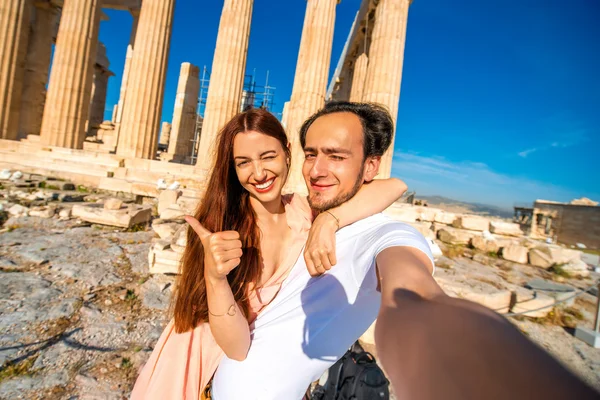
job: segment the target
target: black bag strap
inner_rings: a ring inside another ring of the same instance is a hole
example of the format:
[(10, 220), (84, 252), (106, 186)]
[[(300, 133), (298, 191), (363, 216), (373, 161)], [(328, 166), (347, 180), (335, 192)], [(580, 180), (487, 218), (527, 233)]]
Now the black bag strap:
[(353, 361), (357, 364), (366, 364), (375, 363), (375, 359), (373, 355), (371, 353), (367, 352), (363, 352), (361, 353), (353, 353), (352, 356)]

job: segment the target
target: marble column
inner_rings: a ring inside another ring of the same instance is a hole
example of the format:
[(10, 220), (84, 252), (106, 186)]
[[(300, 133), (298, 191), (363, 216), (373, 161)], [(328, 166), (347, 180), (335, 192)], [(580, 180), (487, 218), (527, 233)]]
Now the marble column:
[(156, 155), (165, 82), (171, 34), (175, 0), (144, 0), (140, 13), (133, 53), (129, 74), (118, 141), (117, 154), (137, 158), (154, 159)]
[[(401, 84), (408, 13), (411, 0), (380, 0), (375, 12), (375, 23), (373, 29), (369, 54), (369, 60), (365, 82), (363, 97), (363, 101), (379, 103), (387, 107), (395, 123), (397, 118)], [(390, 178), (393, 157), (394, 141), (393, 137), (390, 147), (382, 158), (377, 178)]]
[(253, 5), (253, 0), (225, 0), (220, 21), (210, 80), (199, 148), (197, 165), (205, 169), (211, 168), (213, 160), (213, 147), (218, 131), (235, 115), (240, 112), (240, 106), (243, 86)]
[(107, 70), (96, 64), (94, 71), (94, 77), (92, 95), (90, 106), (88, 125), (88, 136), (93, 136), (95, 132), (104, 120), (104, 115), (106, 103), (107, 88), (109, 77), (114, 75), (111, 71)]
[(305, 119), (323, 107), (330, 64), (337, 0), (308, 0), (307, 5), (292, 93), (286, 117), (286, 128), (292, 148), (292, 162), (287, 189), (303, 193), (307, 192), (301, 172), (304, 156), (299, 140), (299, 130)]
[(171, 123), (164, 121), (166, 122), (162, 122), (160, 135), (159, 142), (159, 146), (163, 148), (167, 148), (169, 146), (171, 135), (171, 130), (172, 128)]
[(31, 6), (30, 0), (0, 0), (0, 139), (16, 140), (18, 137), (19, 115), (21, 108), (21, 99), (28, 42)]
[(186, 62), (182, 64), (178, 84), (168, 148), (168, 153), (173, 161), (182, 161), (192, 155), (193, 144), (192, 142), (195, 133), (198, 98), (200, 86), (198, 67)]
[(24, 81), (22, 95), (19, 128), (19, 138), (25, 138), (29, 135), (40, 135), (43, 114), (46, 97), (46, 86), (48, 82), (48, 77), (52, 52), (52, 48), (58, 13), (57, 8), (48, 3), (35, 3), (33, 23), (31, 27), (25, 67)]
[(122, 78), (120, 89), (120, 93), (119, 100), (117, 106), (117, 110), (114, 123), (117, 124), (117, 130), (122, 118), (123, 110), (127, 89), (129, 78), (132, 57), (133, 57), (134, 44), (137, 31), (137, 28), (139, 19), (139, 15), (135, 14), (132, 14), (133, 19), (129, 42), (127, 49)]
[(65, 0), (62, 12), (54, 55), (41, 129), (41, 142), (45, 145), (78, 149), (82, 149), (86, 134), (85, 127), (88, 117), (92, 85), (94, 63), (98, 41), (99, 24), (101, 15), (101, 0)]
[(354, 68), (350, 96), (349, 100), (352, 102), (361, 102), (363, 98), (364, 88), (368, 65), (368, 57), (364, 52), (356, 58)]
[(288, 101), (284, 103), (284, 105), (282, 111), (281, 124), (282, 122), (283, 127), (287, 129), (287, 124), (289, 109), (289, 101)]

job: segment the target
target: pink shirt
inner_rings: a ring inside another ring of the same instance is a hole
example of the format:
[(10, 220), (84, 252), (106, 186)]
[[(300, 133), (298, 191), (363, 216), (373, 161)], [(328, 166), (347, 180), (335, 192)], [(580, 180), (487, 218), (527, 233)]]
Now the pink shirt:
[[(217, 344), (213, 336), (208, 323), (202, 323), (193, 330), (177, 334), (174, 329), (174, 323), (172, 319), (163, 332), (136, 382), (131, 395), (131, 400), (146, 399), (178, 399), (185, 400), (198, 399), (215, 372), (224, 353)], [(305, 197), (295, 194), (281, 196), (285, 207), (287, 223), (293, 233), (287, 257), (267, 282), (250, 296), (251, 316), (250, 320), (254, 320), (260, 311), (275, 298), (283, 282), (296, 262), (306, 242), (312, 219), (311, 210)]]

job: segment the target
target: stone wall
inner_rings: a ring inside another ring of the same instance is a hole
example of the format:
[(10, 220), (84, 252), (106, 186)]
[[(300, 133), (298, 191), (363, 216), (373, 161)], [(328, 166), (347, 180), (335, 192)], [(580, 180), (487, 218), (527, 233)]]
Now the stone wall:
[(557, 237), (558, 242), (569, 245), (574, 245), (581, 242), (590, 248), (600, 248), (600, 207), (596, 206), (561, 204), (548, 204), (536, 202), (534, 210), (534, 219), (537, 214), (542, 212), (553, 211), (557, 211), (557, 217), (553, 222), (553, 229)]

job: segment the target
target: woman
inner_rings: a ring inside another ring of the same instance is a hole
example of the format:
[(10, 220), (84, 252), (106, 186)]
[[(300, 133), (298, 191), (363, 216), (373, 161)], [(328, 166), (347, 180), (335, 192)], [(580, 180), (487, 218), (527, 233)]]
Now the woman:
[(193, 229), (188, 229), (188, 241), (182, 260), (180, 277), (175, 295), (174, 319), (167, 326), (137, 381), (131, 399), (198, 399), (213, 375), (223, 354), (233, 359), (244, 360), (250, 345), (250, 324), (264, 307), (271, 302), (305, 245), (313, 250), (307, 256), (320, 272), (335, 263), (334, 251), (335, 231), (344, 226), (383, 210), (399, 197), (407, 187), (402, 182), (394, 179), (374, 182), (364, 186), (352, 199), (340, 206), (318, 215), (314, 220), (306, 199), (298, 195), (281, 195), (291, 163), (290, 147), (284, 129), (276, 118), (265, 110), (253, 109), (232, 118), (221, 131), (216, 146), (215, 164), (207, 186), (206, 193), (194, 216), (185, 218)]

